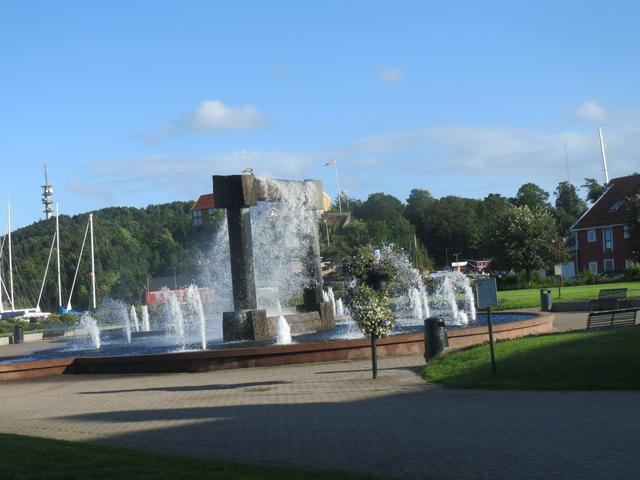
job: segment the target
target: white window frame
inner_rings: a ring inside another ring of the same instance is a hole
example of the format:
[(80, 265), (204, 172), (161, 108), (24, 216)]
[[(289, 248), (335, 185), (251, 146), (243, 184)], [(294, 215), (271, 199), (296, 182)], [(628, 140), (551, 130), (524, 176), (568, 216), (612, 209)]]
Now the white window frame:
[[(604, 259), (603, 266), (604, 270), (602, 271), (607, 272), (611, 272), (615, 271), (615, 262), (613, 258), (606, 258), (608, 259)], [(612, 269), (607, 269), (607, 263), (610, 262), (611, 268)]]
[(596, 230), (594, 229), (591, 229), (587, 230), (587, 242), (592, 243), (594, 243), (596, 240)]
[[(610, 227), (606, 228), (602, 228), (603, 247), (603, 252), (608, 253), (610, 253), (614, 251), (613, 233), (613, 229)], [(610, 232), (610, 243), (611, 247), (608, 251), (607, 247), (606, 232)]]
[(588, 262), (588, 268), (592, 273), (597, 275), (598, 273), (598, 262), (596, 261), (590, 261), (592, 262)]

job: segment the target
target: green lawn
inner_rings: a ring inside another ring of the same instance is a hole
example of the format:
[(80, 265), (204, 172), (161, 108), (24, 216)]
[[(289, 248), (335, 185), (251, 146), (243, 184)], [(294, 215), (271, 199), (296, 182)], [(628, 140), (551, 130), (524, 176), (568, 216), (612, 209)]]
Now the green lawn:
[[(562, 288), (562, 296), (558, 298), (558, 287), (551, 288), (553, 301), (587, 300), (592, 299), (597, 299), (600, 289), (619, 288), (628, 288), (627, 296), (631, 298), (640, 298), (640, 282), (621, 282), (619, 283), (613, 283), (590, 285), (575, 286)], [(498, 292), (499, 303), (498, 310), (503, 310), (528, 307), (540, 307), (540, 287), (531, 289), (504, 291)]]
[(542, 390), (614, 390), (640, 389), (640, 326), (544, 335), (499, 342), (495, 346), (497, 369), (496, 377), (492, 376), (489, 346), (484, 345), (441, 355), (427, 364), (423, 372), (426, 378), (452, 388)]
[(375, 477), (345, 473), (311, 471), (247, 465), (175, 455), (160, 454), (99, 445), (69, 442), (13, 435), (0, 434), (0, 478), (14, 480), (40, 479), (55, 480), (113, 480), (131, 480), (160, 479), (174, 480), (199, 479), (233, 480), (282, 479), (334, 479), (339, 480), (354, 479), (367, 480)]

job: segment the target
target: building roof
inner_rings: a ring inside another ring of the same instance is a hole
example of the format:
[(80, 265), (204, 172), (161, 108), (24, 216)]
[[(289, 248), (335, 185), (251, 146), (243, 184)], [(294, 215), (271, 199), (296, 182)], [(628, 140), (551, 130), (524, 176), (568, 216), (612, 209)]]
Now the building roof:
[(215, 208), (215, 202), (213, 193), (209, 194), (205, 194), (200, 196), (191, 209), (192, 212), (198, 210), (206, 210), (210, 209)]
[(625, 208), (626, 198), (630, 197), (636, 194), (640, 193), (640, 174), (636, 174), (628, 176), (616, 178), (611, 180), (606, 190), (603, 194), (577, 222), (573, 225), (572, 230), (576, 230), (606, 226), (611, 225), (617, 225), (626, 223), (625, 216)]
[(172, 276), (160, 277), (148, 278), (148, 291), (158, 291), (164, 288), (175, 289), (182, 288), (186, 288), (193, 284), (197, 283), (193, 277), (189, 276), (182, 275), (180, 276)]

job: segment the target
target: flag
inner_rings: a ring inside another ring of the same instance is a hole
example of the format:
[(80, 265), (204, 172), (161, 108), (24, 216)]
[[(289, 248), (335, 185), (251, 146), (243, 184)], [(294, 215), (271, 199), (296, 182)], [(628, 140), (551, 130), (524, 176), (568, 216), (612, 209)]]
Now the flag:
[(324, 166), (335, 166), (336, 164), (336, 160), (331, 160), (327, 162)]

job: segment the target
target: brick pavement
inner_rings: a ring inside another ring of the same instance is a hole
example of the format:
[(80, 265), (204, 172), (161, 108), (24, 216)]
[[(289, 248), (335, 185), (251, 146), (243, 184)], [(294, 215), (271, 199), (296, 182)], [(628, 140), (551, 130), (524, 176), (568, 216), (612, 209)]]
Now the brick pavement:
[(64, 376), (0, 384), (0, 431), (64, 439), (90, 441), (252, 463), (320, 469), (354, 470), (404, 478), (465, 479), (525, 479), (552, 478), (627, 479), (637, 477), (640, 466), (640, 392), (556, 392), (456, 391), (429, 385), (416, 375), (423, 361), (419, 356), (380, 359), (380, 379), (370, 380), (369, 361), (360, 361), (235, 370), (194, 374), (127, 376)]

